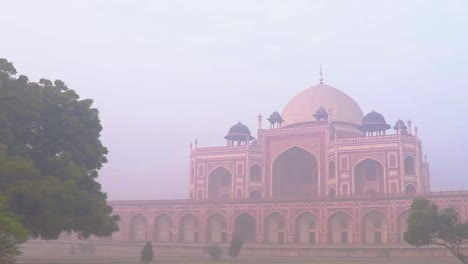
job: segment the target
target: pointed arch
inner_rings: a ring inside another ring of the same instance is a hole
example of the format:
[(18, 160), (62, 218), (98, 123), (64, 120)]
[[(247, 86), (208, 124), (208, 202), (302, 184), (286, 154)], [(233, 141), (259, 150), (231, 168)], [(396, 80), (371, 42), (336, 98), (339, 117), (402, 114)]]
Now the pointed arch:
[(261, 182), (262, 180), (262, 168), (260, 165), (256, 164), (255, 164), (250, 167), (250, 174), (249, 178), (250, 182)]
[(223, 166), (219, 166), (210, 171), (208, 175), (208, 199), (218, 199), (222, 197), (232, 197), (232, 172)]
[(406, 243), (404, 239), (404, 233), (405, 233), (407, 229), (408, 223), (407, 223), (409, 215), (411, 211), (410, 209), (407, 209), (403, 211), (398, 215), (398, 241), (403, 244), (407, 244)]
[(131, 218), (130, 225), (129, 240), (138, 241), (146, 241), (147, 239), (147, 228), (148, 224), (147, 219), (144, 215), (140, 214), (136, 214)]
[(255, 242), (256, 240), (256, 222), (255, 217), (251, 214), (247, 212), (243, 212), (236, 216), (234, 225), (234, 235), (237, 236), (242, 239), (246, 242)]
[(318, 237), (318, 219), (315, 214), (308, 211), (300, 213), (296, 218), (295, 226), (296, 228), (296, 242), (300, 244), (316, 244)]
[(416, 174), (415, 167), (415, 161), (413, 157), (408, 155), (404, 159), (404, 171), (405, 175), (414, 175)]
[(261, 193), (259, 190), (255, 189), (256, 190), (252, 190), (249, 195), (249, 198), (253, 200), (257, 200), (261, 199), (262, 194)]
[(180, 218), (179, 223), (179, 241), (185, 243), (194, 243), (198, 242), (199, 232), (198, 227), (199, 229), (199, 222), (197, 218), (192, 214), (191, 213), (187, 213)]
[(154, 223), (154, 233), (153, 237), (154, 241), (161, 242), (168, 242), (172, 241), (172, 235), (173, 221), (171, 217), (166, 213), (162, 213), (155, 218)]
[(416, 186), (412, 183), (410, 183), (406, 185), (405, 188), (404, 193), (408, 195), (415, 194), (417, 191)]
[(272, 193), (273, 197), (302, 197), (300, 198), (318, 196), (318, 160), (311, 152), (303, 148), (295, 146), (292, 146), (278, 155), (272, 162)]
[(329, 188), (328, 191), (328, 196), (333, 197), (337, 196), (336, 195), (336, 191), (335, 186), (334, 188), (333, 186)]
[(214, 243), (223, 243), (227, 242), (227, 230), (226, 228), (227, 224), (225, 216), (224, 216), (217, 212), (216, 212), (208, 216), (206, 223), (207, 223), (206, 228), (206, 236), (207, 242)]
[(371, 158), (365, 158), (360, 161), (354, 166), (353, 173), (354, 177), (353, 178), (354, 194), (374, 194), (379, 193), (383, 194), (385, 192), (384, 187), (384, 167), (381, 162), (375, 159)]
[(353, 234), (352, 229), (352, 217), (346, 212), (339, 210), (330, 215), (328, 219), (328, 238), (329, 244), (348, 244), (352, 242), (352, 238)]
[(265, 243), (272, 244), (283, 244), (285, 241), (285, 218), (281, 213), (277, 212), (274, 212), (265, 217), (264, 225)]
[(384, 213), (374, 209), (370, 211), (363, 215), (361, 223), (362, 223), (361, 230), (362, 235), (361, 237), (363, 244), (388, 244), (388, 223), (387, 218)]

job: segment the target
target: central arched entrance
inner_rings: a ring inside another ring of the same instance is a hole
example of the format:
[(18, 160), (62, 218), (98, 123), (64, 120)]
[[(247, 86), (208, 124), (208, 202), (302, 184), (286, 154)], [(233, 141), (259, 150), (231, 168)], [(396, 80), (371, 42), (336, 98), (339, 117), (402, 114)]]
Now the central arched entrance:
[(237, 216), (235, 220), (235, 224), (234, 235), (242, 239), (246, 242), (255, 242), (256, 234), (256, 223), (255, 218), (251, 215), (247, 213), (243, 213), (238, 216)]
[(318, 162), (314, 155), (304, 149), (297, 147), (292, 147), (281, 154), (273, 161), (273, 197), (312, 197), (318, 195)]
[(209, 174), (208, 193), (208, 199), (228, 198), (232, 197), (231, 193), (232, 187), (232, 175), (230, 171), (223, 167), (218, 167)]
[(354, 169), (354, 186), (355, 194), (378, 194), (376, 193), (384, 194), (384, 187), (383, 168), (382, 164), (377, 161), (373, 159), (365, 159), (357, 164)]

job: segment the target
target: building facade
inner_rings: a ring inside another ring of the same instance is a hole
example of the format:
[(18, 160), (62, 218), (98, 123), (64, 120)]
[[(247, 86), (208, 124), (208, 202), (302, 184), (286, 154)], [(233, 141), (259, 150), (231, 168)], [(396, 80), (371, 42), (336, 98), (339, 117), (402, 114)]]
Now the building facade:
[(393, 244), (402, 243), (410, 204), (416, 195), (432, 199), (442, 207), (453, 207), (466, 219), (468, 210), (468, 194), (464, 192), (444, 193), (430, 193), (430, 180), (429, 165), (423, 153), (417, 127), (413, 127), (411, 122), (399, 120), (391, 127), (382, 115), (374, 111), (364, 115), (358, 104), (351, 98), (339, 90), (324, 83), (321, 76), (320, 83), (305, 90), (291, 99), (281, 114), (275, 111), (267, 119), (269, 124), (265, 127), (263, 117), (259, 115), (256, 139), (249, 128), (239, 122), (229, 129), (224, 146), (202, 148), (195, 142), (190, 151), (189, 200), (134, 201), (110, 201), (115, 213), (121, 215), (120, 230), (112, 239), (123, 241), (142, 241), (151, 240), (156, 243), (226, 243), (235, 235), (252, 244), (288, 244), (292, 245)]

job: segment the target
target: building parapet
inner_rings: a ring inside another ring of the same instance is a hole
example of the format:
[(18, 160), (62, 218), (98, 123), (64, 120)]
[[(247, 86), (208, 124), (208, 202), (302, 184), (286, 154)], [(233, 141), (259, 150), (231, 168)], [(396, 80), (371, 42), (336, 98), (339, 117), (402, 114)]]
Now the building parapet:
[(263, 204), (268, 203), (272, 204), (283, 203), (299, 203), (322, 202), (345, 201), (358, 201), (363, 200), (367, 201), (392, 200), (421, 198), (425, 198), (429, 199), (434, 198), (468, 198), (468, 191), (441, 191), (439, 192), (413, 193), (414, 194), (386, 194), (352, 195), (337, 195), (333, 197), (328, 196), (322, 197), (314, 197), (306, 199), (296, 198), (264, 198), (255, 200), (247, 198), (223, 199), (204, 199), (200, 200), (192, 199), (153, 200), (136, 200), (108, 201), (109, 206), (133, 206), (156, 205), (176, 205), (187, 206), (199, 204), (239, 204), (237, 203), (250, 204), (252, 203), (257, 204), (261, 203)]
[(350, 143), (372, 143), (385, 141), (386, 142), (398, 141), (401, 139), (402, 141), (409, 142), (414, 142), (416, 138), (415, 136), (407, 135), (400, 135), (395, 134), (391, 135), (387, 135), (359, 137), (346, 138), (342, 138), (336, 139), (330, 142), (331, 145), (337, 144)]

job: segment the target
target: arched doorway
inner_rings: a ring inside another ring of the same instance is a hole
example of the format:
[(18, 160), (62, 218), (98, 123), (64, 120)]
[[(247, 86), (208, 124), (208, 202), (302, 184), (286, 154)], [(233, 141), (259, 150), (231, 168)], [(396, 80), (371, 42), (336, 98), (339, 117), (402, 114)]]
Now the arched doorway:
[(226, 237), (226, 222), (225, 218), (221, 215), (217, 213), (212, 215), (207, 219), (206, 234), (207, 241), (211, 243), (225, 243), (227, 238)]
[(257, 164), (256, 164), (250, 167), (250, 181), (253, 182), (261, 182), (262, 180), (262, 168)]
[(130, 240), (139, 241), (146, 241), (147, 223), (146, 217), (140, 214), (138, 214), (131, 218), (130, 227), (129, 238)]
[(384, 244), (388, 243), (388, 234), (387, 221), (385, 215), (380, 212), (376, 211), (371, 211), (364, 216), (362, 222), (362, 242), (365, 244)]
[(309, 212), (305, 212), (300, 215), (296, 220), (296, 241), (301, 244), (316, 244), (318, 236), (316, 235), (318, 234), (316, 228), (318, 227), (317, 223), (316, 218), (313, 214)]
[(235, 224), (234, 235), (242, 239), (246, 242), (255, 242), (256, 240), (256, 223), (255, 218), (251, 215), (247, 213), (243, 213), (238, 216), (237, 216), (235, 220)]
[(383, 165), (375, 160), (371, 159), (366, 159), (356, 164), (354, 171), (354, 186), (355, 194), (374, 194), (379, 193), (383, 194), (384, 192)]
[(172, 239), (172, 219), (166, 214), (162, 214), (155, 219), (154, 230), (154, 240), (160, 242), (170, 242)]
[(179, 228), (179, 241), (185, 243), (194, 243), (198, 242), (198, 222), (196, 218), (191, 214), (188, 214), (181, 218)]
[(211, 172), (208, 177), (209, 181), (208, 186), (208, 199), (217, 199), (223, 197), (232, 197), (231, 193), (232, 191), (232, 175), (230, 171), (223, 167), (218, 167)]
[(337, 212), (329, 217), (328, 222), (328, 239), (330, 244), (348, 244), (352, 242), (352, 221), (351, 217), (347, 214), (343, 212)]
[(407, 210), (403, 212), (398, 216), (398, 232), (399, 236), (398, 239), (400, 243), (405, 244), (406, 244), (405, 240), (404, 239), (404, 233), (405, 233), (407, 229), (408, 223), (407, 223), (410, 212), (410, 210)]
[(299, 147), (292, 147), (281, 154), (273, 161), (273, 197), (312, 197), (318, 195), (318, 163), (313, 154)]
[(265, 242), (269, 244), (283, 244), (285, 241), (285, 220), (283, 216), (281, 214), (277, 213), (273, 213), (268, 216), (265, 220), (265, 228), (264, 232), (265, 236)]

